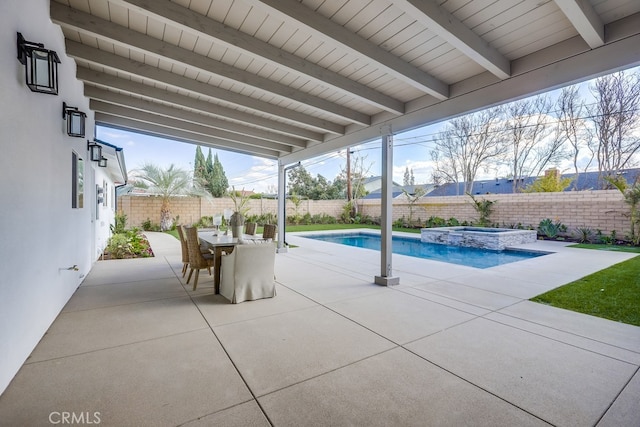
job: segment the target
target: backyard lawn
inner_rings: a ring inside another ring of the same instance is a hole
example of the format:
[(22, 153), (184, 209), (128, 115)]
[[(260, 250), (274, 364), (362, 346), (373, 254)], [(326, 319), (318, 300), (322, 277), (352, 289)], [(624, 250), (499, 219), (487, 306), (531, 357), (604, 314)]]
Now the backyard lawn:
[(530, 299), (532, 301), (629, 324), (640, 326), (640, 255), (630, 259)]

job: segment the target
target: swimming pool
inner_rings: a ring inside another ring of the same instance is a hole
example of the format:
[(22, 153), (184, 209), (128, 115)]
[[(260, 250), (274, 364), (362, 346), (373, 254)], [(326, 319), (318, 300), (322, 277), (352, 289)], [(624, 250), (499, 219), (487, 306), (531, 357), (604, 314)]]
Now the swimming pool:
[[(422, 242), (417, 238), (402, 237), (394, 236), (392, 240), (392, 253), (405, 255), (463, 265), (482, 269), (550, 254), (548, 252), (513, 250), (508, 249), (500, 251), (469, 247), (454, 246)], [(305, 235), (301, 237), (368, 249), (381, 250), (381, 239), (379, 235), (364, 233), (341, 233), (337, 234), (327, 234)]]

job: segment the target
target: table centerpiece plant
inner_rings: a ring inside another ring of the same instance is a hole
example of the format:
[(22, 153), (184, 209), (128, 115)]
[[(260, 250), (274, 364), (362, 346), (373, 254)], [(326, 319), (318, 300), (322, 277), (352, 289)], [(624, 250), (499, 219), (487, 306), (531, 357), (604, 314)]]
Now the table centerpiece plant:
[(240, 237), (242, 236), (245, 219), (245, 215), (248, 213), (249, 209), (246, 205), (249, 200), (249, 196), (245, 194), (244, 188), (240, 191), (236, 191), (234, 186), (229, 194), (234, 206), (234, 211), (230, 218), (229, 224), (231, 227), (233, 237)]

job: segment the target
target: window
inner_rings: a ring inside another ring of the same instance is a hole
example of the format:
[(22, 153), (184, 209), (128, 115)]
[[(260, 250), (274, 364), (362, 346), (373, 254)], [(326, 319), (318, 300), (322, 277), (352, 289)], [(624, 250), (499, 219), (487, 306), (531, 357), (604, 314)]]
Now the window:
[(72, 152), (72, 208), (83, 208), (84, 188), (84, 164), (83, 159), (79, 157), (77, 153)]

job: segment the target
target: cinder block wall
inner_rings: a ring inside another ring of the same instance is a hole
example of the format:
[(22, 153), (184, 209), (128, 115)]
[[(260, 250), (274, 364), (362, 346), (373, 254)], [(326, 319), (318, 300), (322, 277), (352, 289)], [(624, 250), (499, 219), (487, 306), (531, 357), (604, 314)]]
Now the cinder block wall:
[[(211, 216), (222, 213), (226, 209), (233, 209), (234, 205), (230, 198), (208, 198), (186, 197), (171, 197), (170, 207), (172, 218), (179, 216), (179, 223), (190, 224), (196, 222), (203, 216)], [(139, 195), (126, 195), (118, 198), (118, 212), (127, 214), (127, 225), (140, 227), (145, 220), (150, 219), (152, 223), (159, 224), (160, 220), (161, 198), (157, 196)], [(298, 213), (303, 216), (308, 212), (311, 216), (324, 214), (339, 218), (345, 202), (340, 200), (303, 200), (298, 209)], [(277, 215), (277, 199), (250, 199), (245, 206), (249, 209), (248, 215), (261, 215), (269, 213)], [(292, 215), (296, 212), (293, 202), (287, 201), (287, 216)]]
[[(618, 190), (600, 190), (596, 191), (588, 191), (553, 193), (490, 194), (473, 196), (478, 200), (488, 199), (495, 202), (494, 211), (490, 218), (491, 222), (505, 227), (519, 224), (536, 227), (542, 219), (548, 218), (561, 222), (567, 226), (570, 232), (579, 227), (587, 227), (607, 233), (615, 230), (621, 238), (630, 231), (630, 222), (628, 216), (629, 208)], [(435, 216), (447, 219), (454, 217), (460, 221), (475, 221), (479, 217), (469, 196), (450, 196), (448, 197), (430, 197), (421, 199), (414, 207), (413, 219), (420, 218), (423, 223), (428, 217)], [(409, 204), (401, 199), (394, 201), (394, 218), (409, 217)], [(363, 213), (375, 217), (380, 216), (380, 203), (376, 199), (363, 203)]]
[[(572, 231), (577, 227), (586, 227), (608, 233), (614, 230), (622, 237), (630, 231), (628, 213), (630, 208), (624, 202), (622, 195), (616, 190), (589, 191), (552, 193), (528, 193), (474, 196), (479, 200), (486, 199), (496, 202), (490, 220), (502, 226), (509, 226), (519, 224), (536, 227), (542, 219), (549, 218), (563, 223)], [(468, 196), (425, 197), (413, 206), (413, 219), (424, 223), (431, 215), (448, 219), (453, 217), (461, 221), (476, 221), (478, 216)], [(186, 197), (176, 197), (171, 200), (172, 217), (180, 216), (180, 222), (189, 224), (197, 221), (202, 217), (222, 213), (225, 208), (233, 208), (233, 202), (228, 198), (219, 198), (213, 199)], [(159, 223), (161, 199), (155, 196), (126, 195), (118, 198), (118, 211), (127, 214), (128, 226), (139, 226), (148, 218), (154, 223)], [(345, 200), (304, 200), (299, 207), (299, 214), (303, 215), (307, 213), (314, 215), (323, 214), (340, 217)], [(277, 199), (250, 199), (247, 205), (250, 214), (258, 215), (277, 212)], [(393, 201), (393, 219), (409, 218), (410, 206), (405, 199), (400, 198)], [(360, 203), (359, 210), (364, 214), (376, 218), (380, 216), (380, 200), (365, 200)], [(295, 211), (294, 203), (287, 201), (287, 215), (293, 215)]]

